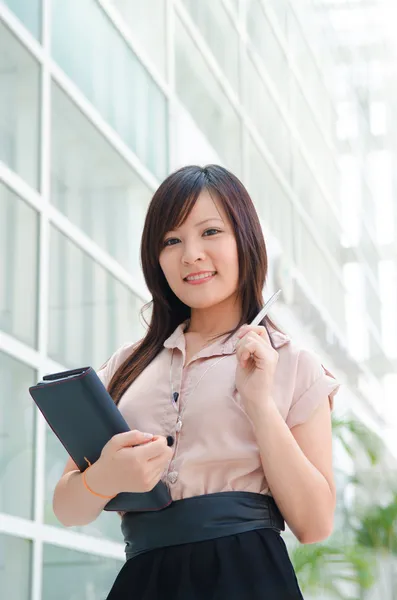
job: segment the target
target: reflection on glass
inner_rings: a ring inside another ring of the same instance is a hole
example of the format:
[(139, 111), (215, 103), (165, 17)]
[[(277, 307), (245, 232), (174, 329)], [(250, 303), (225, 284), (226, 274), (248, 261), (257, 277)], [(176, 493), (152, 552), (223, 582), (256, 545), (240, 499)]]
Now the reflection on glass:
[(179, 19), (176, 19), (175, 43), (176, 61), (176, 92), (189, 111), (200, 128), (205, 134), (227, 167), (238, 175), (241, 167), (240, 120), (217, 81)]
[(38, 64), (16, 39), (4, 24), (0, 21), (0, 159), (11, 169), (26, 180), (30, 185), (37, 189), (39, 185), (38, 181), (39, 169), (39, 98), (40, 70)]
[(45, 544), (43, 554), (43, 579), (42, 600), (97, 600), (106, 598), (118, 573), (124, 564), (120, 561), (106, 557), (94, 556), (90, 554)]
[[(45, 474), (45, 495), (44, 518), (45, 523), (50, 525), (61, 526), (53, 511), (53, 495), (56, 485), (61, 477), (69, 456), (59, 440), (49, 427), (46, 425), (46, 445)], [(114, 512), (103, 511), (99, 517), (93, 522), (85, 526), (68, 528), (69, 530), (79, 532), (97, 537), (104, 537), (121, 543), (123, 539), (121, 531), (121, 520), (118, 514)]]
[(39, 38), (41, 34), (41, 0), (5, 0), (5, 4), (9, 7), (34, 36), (34, 37)]
[(138, 340), (144, 332), (139, 320), (139, 313), (142, 303), (135, 295), (56, 229), (51, 230), (50, 285), (49, 344), (49, 354), (54, 360), (71, 368), (90, 364), (95, 368), (99, 368), (111, 354), (125, 342)]
[(263, 139), (273, 156), (279, 168), (283, 171), (285, 176), (289, 178), (290, 170), (290, 134), (278, 108), (269, 91), (251, 60), (246, 55), (245, 60), (244, 103), (248, 114), (256, 126)]
[(296, 237), (295, 248), (296, 265), (308, 283), (321, 304), (327, 309), (335, 322), (339, 326), (341, 331), (344, 331), (346, 327), (345, 314), (345, 287), (335, 271), (332, 267), (319, 247), (317, 241), (301, 217), (296, 214), (294, 225), (294, 232)]
[(312, 111), (296, 82), (292, 79), (290, 90), (290, 100), (292, 112), (304, 147), (317, 177), (327, 191), (331, 198), (336, 204), (338, 200), (338, 191), (337, 186), (339, 175), (335, 156), (326, 141), (316, 122)]
[(112, 5), (118, 10), (133, 35), (139, 42), (145, 50), (150, 58), (164, 76), (166, 69), (166, 0), (132, 0), (109, 0)]
[(30, 600), (31, 578), (31, 542), (17, 537), (0, 533), (0, 589), (2, 593), (2, 598), (16, 600)]
[(193, 21), (200, 33), (205, 39), (224, 73), (238, 94), (239, 64), (239, 38), (237, 32), (231, 20), (221, 2), (214, 2), (206, 0), (199, 2), (195, 0), (182, 0), (190, 14)]
[(289, 78), (290, 74), (286, 57), (270, 23), (267, 18), (263, 3), (259, 0), (250, 0), (247, 5), (247, 32), (251, 39), (254, 49), (262, 60), (264, 67), (272, 79), (284, 103), (287, 99)]
[(36, 346), (37, 322), (37, 289), (38, 267), (38, 214), (7, 187), (0, 183), (0, 330), (12, 335), (30, 346)]
[(140, 266), (139, 245), (147, 208), (151, 195), (151, 191), (97, 130), (54, 83), (52, 90), (52, 125), (51, 200), (66, 216), (143, 283), (143, 277)]
[(257, 207), (260, 216), (282, 245), (284, 254), (292, 261), (294, 260), (294, 235), (293, 226), (294, 210), (290, 199), (276, 177), (266, 161), (252, 140), (253, 139), (249, 139), (247, 144), (248, 148), (248, 160), (247, 187)]
[(66, 2), (62, 0), (53, 0), (52, 15), (52, 52), (55, 59), (66, 73), (82, 91), (106, 121), (113, 127), (123, 140), (137, 155), (144, 164), (159, 178), (163, 178), (167, 171), (167, 103), (164, 95), (115, 28), (98, 3), (94, 0), (85, 0)]
[(306, 211), (313, 221), (315, 227), (333, 257), (340, 265), (341, 270), (343, 263), (340, 243), (342, 232), (340, 224), (329, 204), (326, 200), (306, 162), (294, 142), (292, 154), (292, 186)]
[(0, 351), (0, 511), (9, 514), (25, 518), (31, 518), (33, 509), (34, 455), (34, 437), (35, 407), (27, 388), (35, 383), (34, 371), (30, 368), (6, 354)]

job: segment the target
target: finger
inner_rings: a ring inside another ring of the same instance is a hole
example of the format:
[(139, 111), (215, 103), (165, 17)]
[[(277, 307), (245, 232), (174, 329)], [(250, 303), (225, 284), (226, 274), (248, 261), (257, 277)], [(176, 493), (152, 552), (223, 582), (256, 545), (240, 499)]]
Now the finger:
[(170, 461), (172, 458), (172, 452), (169, 452), (169, 450), (167, 447), (166, 451), (148, 460), (148, 462), (153, 469), (159, 469), (163, 470)]
[(237, 351), (240, 347), (245, 347), (245, 346), (248, 342), (255, 341), (255, 340), (260, 342), (260, 341), (264, 339), (262, 338), (254, 331), (247, 331), (247, 332), (237, 343), (235, 347)]
[(138, 430), (134, 430), (130, 431), (117, 434), (112, 437), (112, 444), (117, 448), (128, 447), (141, 444), (149, 441), (153, 439), (153, 434), (149, 433), (142, 432)]
[(155, 457), (160, 456), (164, 454), (164, 449), (168, 449), (166, 438), (160, 436), (149, 444), (141, 445), (132, 450), (137, 453), (137, 458), (143, 460), (149, 460)]
[(238, 349), (237, 356), (238, 360), (244, 364), (251, 358), (254, 353), (256, 348), (257, 348), (257, 343), (254, 339), (250, 341), (246, 341), (242, 347)]
[(243, 337), (249, 332), (253, 332), (264, 338), (269, 338), (269, 335), (265, 326), (260, 326), (244, 325), (240, 330), (237, 335), (237, 337), (241, 339)]

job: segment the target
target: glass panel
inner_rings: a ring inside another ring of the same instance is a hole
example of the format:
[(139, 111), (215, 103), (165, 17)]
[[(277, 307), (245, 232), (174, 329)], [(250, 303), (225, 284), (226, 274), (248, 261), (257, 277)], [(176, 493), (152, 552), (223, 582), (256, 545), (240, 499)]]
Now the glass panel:
[(144, 280), (140, 264), (140, 250), (139, 246), (148, 204), (152, 195), (151, 191), (98, 131), (57, 86), (53, 85), (51, 186), (51, 198), (55, 206), (105, 250), (117, 260), (143, 284)]
[(0, 329), (12, 335), (28, 345), (35, 346), (37, 334), (37, 299), (38, 277), (38, 255), (39, 221), (38, 214), (7, 187), (0, 183)]
[(55, 59), (68, 75), (82, 91), (103, 117), (116, 131), (122, 139), (137, 155), (144, 164), (159, 178), (163, 178), (167, 171), (167, 105), (165, 97), (101, 8), (94, 0), (52, 0), (52, 51)]
[(39, 98), (40, 70), (38, 64), (16, 39), (4, 24), (0, 21), (0, 159), (11, 169), (26, 180), (29, 184), (38, 190), (39, 182)]
[(162, 74), (165, 75), (166, 69), (166, 0), (132, 0), (109, 0), (112, 5), (119, 11), (123, 18), (123, 20), (139, 43)]
[(288, 15), (291, 11), (291, 7), (289, 5), (289, 0), (267, 0), (266, 4), (268, 8), (272, 11), (275, 17), (278, 21), (279, 27), (285, 32), (287, 24), (287, 19)]
[(205, 62), (202, 56), (180, 21), (176, 19), (175, 51), (176, 55), (176, 92), (192, 115), (199, 127), (205, 134), (227, 167), (239, 175), (241, 165), (241, 149), (240, 140), (241, 136), (240, 121), (238, 117), (219, 84)]
[(2, 597), (12, 600), (30, 600), (31, 578), (31, 542), (13, 536), (0, 533), (0, 589), (2, 592)]
[(6, 354), (0, 351), (0, 512), (31, 519), (33, 508), (34, 468), (34, 438), (35, 406), (28, 392), (28, 387), (36, 383), (34, 371), (30, 368)]
[(42, 8), (41, 4), (41, 0), (5, 0), (5, 4), (9, 6), (9, 7), (21, 21), (30, 31), (36, 38), (41, 37), (41, 12)]
[(294, 64), (304, 85), (304, 91), (312, 106), (317, 112), (317, 116), (321, 121), (322, 125), (331, 140), (334, 134), (334, 125), (336, 118), (335, 112), (331, 98), (325, 84), (323, 77), (326, 70), (321, 71), (315, 61), (312, 53), (308, 44), (308, 40), (292, 10), (288, 11), (288, 43), (290, 54), (293, 59)]
[[(44, 520), (46, 524), (62, 527), (61, 523), (57, 519), (52, 508), (54, 490), (62, 474), (69, 456), (59, 440), (48, 426), (46, 426), (46, 450), (45, 473), (45, 495)], [(93, 522), (85, 526), (79, 526), (68, 528), (69, 531), (74, 531), (100, 538), (104, 537), (121, 543), (123, 539), (121, 531), (121, 520), (118, 514), (114, 512), (103, 511), (99, 517)]]
[(283, 248), (283, 252), (293, 261), (293, 250), (294, 232), (293, 225), (294, 211), (290, 200), (286, 193), (264, 158), (259, 151), (253, 141), (249, 138), (248, 145), (248, 189), (257, 207), (260, 216), (281, 243)]
[(327, 246), (334, 259), (342, 266), (341, 247), (341, 241), (342, 233), (341, 226), (330, 206), (324, 197), (308, 166), (301, 153), (294, 144), (292, 156), (292, 186), (302, 205), (313, 221), (314, 226), (319, 232), (324, 242)]
[(296, 82), (292, 79), (290, 89), (291, 109), (296, 126), (299, 132), (304, 147), (319, 180), (337, 205), (338, 199), (338, 180), (340, 176), (338, 169), (335, 155), (327, 144), (315, 120), (311, 109)]
[(250, 0), (247, 7), (247, 25), (248, 35), (251, 37), (254, 48), (262, 60), (265, 67), (277, 88), (284, 103), (288, 95), (289, 70), (286, 57), (277, 39), (273, 29), (265, 15), (262, 3), (258, 0)]
[(238, 70), (239, 62), (239, 38), (237, 32), (221, 2), (213, 2), (206, 0), (199, 2), (196, 0), (183, 0), (184, 3), (200, 33), (205, 39), (224, 73), (238, 94), (239, 92), (238, 86), (239, 76)]
[(296, 215), (294, 232), (296, 237), (296, 265), (306, 280), (318, 299), (328, 311), (331, 317), (343, 332), (346, 330), (345, 309), (345, 291), (343, 283), (332, 268), (319, 247), (311, 232), (298, 215)]
[(70, 368), (80, 367), (89, 363), (96, 369), (120, 346), (127, 342), (139, 339), (144, 333), (139, 317), (139, 310), (143, 303), (129, 290), (56, 229), (51, 230), (50, 285), (49, 346), (49, 355), (58, 362)]
[(85, 553), (45, 544), (43, 554), (43, 579), (42, 600), (94, 600), (106, 598), (118, 573), (124, 564), (120, 561), (106, 557), (95, 556)]
[(287, 178), (289, 178), (290, 172), (290, 139), (289, 132), (281, 115), (273, 99), (264, 83), (258, 73), (251, 60), (246, 57), (245, 62), (245, 103), (248, 114), (256, 125), (265, 143), (274, 157), (278, 165), (284, 173)]

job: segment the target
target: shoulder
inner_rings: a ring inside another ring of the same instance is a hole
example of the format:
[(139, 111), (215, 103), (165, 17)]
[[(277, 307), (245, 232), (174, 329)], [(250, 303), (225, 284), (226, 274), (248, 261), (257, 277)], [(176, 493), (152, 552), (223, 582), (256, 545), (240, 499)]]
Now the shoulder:
[(290, 427), (305, 421), (317, 406), (328, 398), (331, 411), (334, 407), (334, 398), (340, 387), (340, 383), (324, 364), (325, 360), (317, 352), (299, 345), (290, 340), (279, 348), (278, 379), (284, 385), (288, 380), (289, 396), (289, 409), (287, 421)]
[(107, 387), (113, 375), (117, 370), (123, 363), (133, 352), (137, 347), (140, 344), (141, 340), (135, 342), (128, 342), (123, 345), (117, 349), (97, 371), (97, 374), (101, 380), (103, 384)]

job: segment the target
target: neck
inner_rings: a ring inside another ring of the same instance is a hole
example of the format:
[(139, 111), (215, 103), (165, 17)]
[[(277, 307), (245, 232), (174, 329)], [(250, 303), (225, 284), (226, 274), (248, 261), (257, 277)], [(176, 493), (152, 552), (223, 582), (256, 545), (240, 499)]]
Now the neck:
[(231, 306), (226, 307), (222, 304), (214, 306), (209, 309), (192, 309), (189, 323), (186, 332), (199, 334), (202, 338), (208, 338), (225, 333), (235, 328), (239, 323), (241, 316), (241, 308), (236, 302)]

